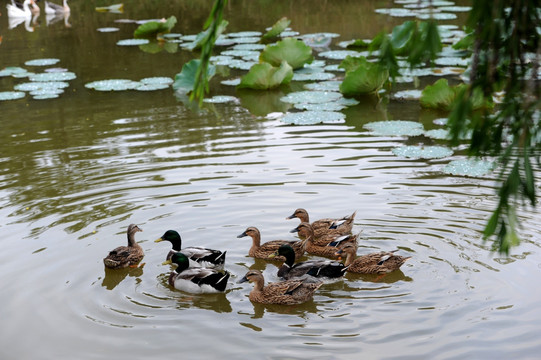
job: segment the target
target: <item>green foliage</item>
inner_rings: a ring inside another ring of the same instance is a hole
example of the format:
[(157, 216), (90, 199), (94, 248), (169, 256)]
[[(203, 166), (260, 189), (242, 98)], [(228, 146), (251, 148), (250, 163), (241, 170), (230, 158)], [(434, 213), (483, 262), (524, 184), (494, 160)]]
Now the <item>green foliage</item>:
[(227, 25), (227, 21), (223, 20), (223, 11), (228, 0), (216, 0), (208, 18), (204, 25), (204, 33), (196, 42), (196, 44), (201, 44), (201, 51), (200, 62), (195, 74), (195, 79), (193, 85), (193, 90), (190, 96), (190, 100), (197, 99), (199, 104), (201, 106), (205, 95), (209, 90), (209, 80), (212, 76), (211, 71), (212, 68), (209, 64), (215, 42), (218, 37)]
[[(491, 155), (498, 157), (501, 167), (498, 205), (487, 224), (483, 234), (485, 239), (495, 236), (494, 247), (499, 251), (507, 254), (512, 246), (518, 244), (516, 208), (520, 205), (536, 205), (535, 183), (533, 167), (541, 165), (538, 153), (540, 128), (539, 118), (540, 98), (540, 86), (537, 76), (539, 69), (539, 50), (541, 46), (538, 28), (540, 21), (540, 14), (537, 0), (514, 1), (510, 0), (479, 0), (474, 2), (467, 22), (470, 34), (455, 47), (472, 50), (472, 59), (469, 86), (460, 93), (456, 100), (449, 118), (450, 133), (455, 144), (459, 142), (460, 135), (469, 130), (473, 133), (468, 152), (475, 156)], [(502, 103), (495, 114), (489, 111), (474, 112), (474, 93), (479, 92), (487, 98), (492, 98), (494, 92), (504, 89), (505, 94)], [(524, 61), (533, 54), (533, 61)]]
[(365, 49), (369, 47), (370, 43), (361, 39), (357, 39), (347, 45), (346, 48), (349, 49)]
[(259, 59), (263, 62), (267, 62), (274, 66), (279, 66), (285, 60), (294, 70), (302, 67), (307, 63), (313, 62), (312, 49), (302, 41), (294, 38), (286, 38), (274, 44), (266, 46), (266, 48), (262, 51)]
[[(181, 72), (175, 76), (175, 80), (173, 84), (173, 89), (176, 91), (181, 91), (187, 93), (192, 91), (197, 78), (197, 72), (200, 67), (200, 59), (194, 59), (183, 65)], [(207, 73), (207, 81), (211, 79), (214, 75), (216, 71), (215, 66), (210, 66)]]
[[(433, 84), (426, 86), (422, 93), (420, 100), (421, 107), (445, 110), (452, 110), (456, 98), (460, 98), (460, 94), (464, 94), (468, 87), (466, 84), (460, 84), (453, 86), (449, 86), (447, 79), (440, 79)], [(470, 104), (471, 106), (471, 110), (477, 110), (485, 107), (488, 108), (492, 106), (492, 103), (484, 100), (482, 92), (477, 90), (473, 92)]]
[(165, 21), (150, 21), (143, 24), (138, 27), (134, 32), (134, 38), (144, 38), (155, 37), (159, 34), (167, 33), (170, 32), (177, 22), (176, 16), (171, 16)]
[(195, 39), (190, 46), (187, 46), (187, 49), (191, 50), (195, 50), (200, 49), (210, 40), (211, 32), (214, 32), (213, 36), (217, 39), (225, 30), (229, 24), (227, 20), (222, 20), (216, 28), (206, 28), (208, 29), (197, 34)]
[(286, 61), (282, 61), (280, 67), (274, 67), (268, 63), (262, 63), (253, 65), (248, 73), (241, 78), (241, 83), (237, 86), (240, 88), (249, 88), (259, 90), (266, 90), (276, 88), (283, 84), (288, 84), (291, 80), (293, 76), (293, 71), (290, 65)]
[(283, 17), (275, 23), (269, 31), (262, 36), (262, 40), (267, 40), (272, 39), (276, 37), (281, 33), (289, 26), (291, 22), (292, 21), (285, 17)]
[(363, 57), (355, 58), (347, 57), (340, 66), (347, 69), (345, 77), (340, 87), (340, 92), (347, 96), (354, 96), (368, 94), (377, 92), (389, 78), (389, 71), (387, 67), (376, 63), (369, 62)]

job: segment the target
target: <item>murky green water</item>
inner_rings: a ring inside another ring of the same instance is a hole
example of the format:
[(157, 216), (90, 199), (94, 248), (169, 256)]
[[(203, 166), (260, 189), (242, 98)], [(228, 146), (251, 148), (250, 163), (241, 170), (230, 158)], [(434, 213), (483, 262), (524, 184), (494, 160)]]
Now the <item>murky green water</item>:
[[(446, 143), (421, 137), (386, 137), (370, 135), (362, 126), (376, 120), (409, 120), (422, 122), (426, 129), (438, 128), (432, 121), (444, 115), (421, 110), (415, 102), (376, 103), (372, 98), (345, 110), (346, 123), (291, 127), (261, 116), (284, 107), (278, 100), (287, 90), (263, 93), (238, 92), (215, 81), (212, 94), (238, 95), (239, 103), (214, 105), (214, 113), (195, 114), (167, 90), (146, 93), (134, 92), (100, 93), (83, 88), (87, 82), (109, 78), (173, 77), (193, 55), (185, 50), (148, 54), (135, 47), (116, 47), (117, 40), (130, 38), (135, 25), (113, 23), (119, 18), (144, 19), (177, 15), (176, 33), (193, 34), (199, 31), (212, 1), (141, 2), (127, 1), (122, 15), (95, 12), (93, 7), (109, 3), (85, 1), (73, 4), (68, 28), (63, 21), (47, 26), (43, 15), (32, 33), (22, 24), (10, 30), (4, 8), (0, 17), (0, 66), (22, 66), (26, 60), (52, 57), (78, 76), (58, 99), (38, 101), (30, 98), (0, 103), (1, 133), (0, 215), (3, 219), (0, 257), (1, 359), (136, 359), (157, 357), (223, 358), (410, 359), (532, 359), (538, 356), (540, 345), (539, 277), (541, 269), (538, 212), (521, 213), (523, 242), (509, 258), (501, 258), (480, 241), (482, 228), (496, 202), (493, 179), (447, 176), (441, 170), (450, 160), (464, 158), (459, 150), (451, 157), (438, 160), (410, 160), (395, 156), (390, 150), (403, 144)], [(235, 237), (250, 225), (259, 227), (264, 240), (294, 237), (289, 232), (298, 222), (284, 219), (298, 207), (307, 208), (313, 218), (343, 215), (358, 211), (354, 231), (362, 231), (360, 253), (396, 249), (413, 257), (401, 270), (384, 277), (351, 275), (322, 287), (311, 302), (295, 307), (253, 305), (247, 297), (252, 285), (235, 283), (250, 267), (262, 270), (268, 280), (275, 281), (276, 266), (246, 256), (251, 241)], [(231, 22), (228, 31), (262, 30), (284, 15), (291, 19), (293, 29), (301, 33), (334, 32), (343, 35), (332, 42), (374, 36), (380, 29), (400, 23), (403, 19), (374, 14), (374, 10), (391, 2), (325, 1), (230, 1), (226, 17)], [(218, 295), (190, 295), (168, 288), (166, 281), (169, 268), (161, 265), (169, 246), (152, 242), (167, 229), (180, 229), (185, 245), (200, 245), (227, 250), (226, 269), (232, 273), (228, 292)], [(125, 228), (133, 221), (145, 230), (137, 236), (146, 253), (144, 269), (104, 272), (102, 258), (114, 247), (125, 243)], [(18, 79), (0, 78), (0, 91), (11, 90)], [(96, 28), (118, 25), (119, 33), (99, 33)], [(443, 24), (463, 22), (466, 13), (458, 13), (459, 19)]]

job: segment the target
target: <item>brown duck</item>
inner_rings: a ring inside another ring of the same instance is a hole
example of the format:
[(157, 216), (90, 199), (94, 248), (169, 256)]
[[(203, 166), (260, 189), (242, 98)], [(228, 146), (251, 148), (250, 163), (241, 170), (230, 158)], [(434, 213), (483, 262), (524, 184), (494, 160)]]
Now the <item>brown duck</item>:
[(249, 295), (249, 299), (253, 302), (265, 304), (274, 304), (291, 305), (300, 304), (312, 299), (314, 293), (323, 283), (312, 278), (287, 280), (285, 281), (270, 283), (265, 286), (263, 274), (258, 270), (250, 270), (237, 282), (242, 283), (248, 281), (254, 283), (254, 287)]
[[(351, 233), (356, 212), (352, 213), (354, 214), (340, 218), (326, 218), (314, 221), (311, 224), (313, 230), (314, 236), (313, 242), (318, 245), (325, 245), (329, 237), (334, 237), (349, 234)], [(297, 208), (293, 214), (286, 218), (287, 219), (299, 218), (301, 222), (310, 223), (308, 212), (302, 208)]]
[(135, 233), (143, 230), (134, 224), (130, 224), (127, 230), (128, 246), (120, 246), (109, 252), (109, 253), (103, 260), (106, 268), (117, 269), (125, 268), (129, 266), (136, 266), (141, 261), (144, 256), (143, 249), (135, 241)]
[(312, 226), (309, 223), (303, 222), (290, 232), (298, 232), (300, 237), (305, 239), (306, 244), (305, 247), (306, 252), (315, 255), (336, 259), (339, 257), (335, 253), (347, 244), (351, 244), (357, 249), (357, 239), (360, 234), (356, 235), (347, 235), (336, 237), (331, 240), (328, 237), (324, 245), (315, 244), (313, 239), (314, 239)]
[[(277, 251), (281, 245), (288, 244), (295, 250), (295, 259), (297, 260), (303, 256), (305, 251), (306, 241), (300, 241), (274, 240), (261, 244), (261, 235), (259, 230), (255, 227), (249, 227), (242, 233), (236, 237), (239, 238), (250, 236), (252, 239), (252, 245), (249, 251), (249, 256), (262, 259), (270, 260), (269, 256)], [(285, 257), (281, 256), (276, 256), (271, 260), (285, 261)]]
[(368, 254), (356, 257), (357, 248), (350, 244), (348, 244), (336, 252), (337, 256), (342, 256), (346, 254), (344, 265), (347, 267), (347, 272), (366, 274), (386, 274), (398, 269), (411, 257), (406, 257), (394, 254), (398, 250), (390, 251), (386, 251)]

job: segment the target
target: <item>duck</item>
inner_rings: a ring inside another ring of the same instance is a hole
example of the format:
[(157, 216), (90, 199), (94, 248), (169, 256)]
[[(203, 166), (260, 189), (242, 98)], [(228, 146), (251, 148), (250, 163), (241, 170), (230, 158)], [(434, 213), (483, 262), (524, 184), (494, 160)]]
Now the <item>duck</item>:
[(67, 0), (63, 0), (63, 4), (62, 6), (48, 1), (45, 1), (45, 13), (48, 14), (65, 14), (70, 13), (70, 8), (67, 3)]
[[(244, 232), (236, 237), (239, 238), (250, 236), (252, 239), (252, 245), (249, 251), (249, 256), (256, 258), (264, 259), (268, 260), (270, 255), (275, 253), (282, 244), (289, 244), (294, 249), (296, 261), (304, 255), (306, 242), (304, 240), (298, 241), (276, 240), (269, 241), (261, 245), (261, 236), (260, 232), (256, 227), (250, 226)], [(272, 260), (285, 261), (284, 256), (277, 256)]]
[[(356, 216), (356, 210), (353, 214), (339, 218), (326, 218), (314, 221), (311, 224), (314, 234), (314, 241), (320, 245), (324, 244), (317, 242), (321, 238), (322, 243), (326, 241), (325, 237), (328, 235), (332, 236), (345, 235), (351, 233), (355, 216)], [(302, 222), (310, 223), (308, 212), (302, 208), (298, 208), (289, 216), (285, 219), (292, 219), (296, 217)]]
[(286, 280), (294, 278), (302, 277), (307, 275), (319, 278), (337, 278), (343, 276), (347, 268), (343, 263), (336, 261), (324, 259), (307, 260), (302, 262), (294, 263), (295, 259), (295, 254), (293, 248), (287, 244), (282, 244), (274, 254), (270, 255), (272, 257), (279, 255), (285, 257), (286, 260), (278, 270), (277, 276)]
[(187, 256), (181, 252), (177, 252), (172, 254), (171, 258), (163, 263), (164, 265), (173, 263), (177, 265), (177, 268), (171, 272), (168, 281), (169, 284), (176, 289), (191, 293), (212, 293), (223, 292), (226, 290), (227, 282), (230, 276), (230, 273), (226, 271), (219, 271), (215, 269), (211, 269), (202, 267), (190, 267), (190, 262)]
[(33, 4), (33, 0), (25, 0), (22, 5), (22, 8), (19, 8), (15, 2), (13, 0), (11, 4), (6, 4), (8, 15), (8, 17), (13, 18), (17, 18), (24, 17), (22, 18), (30, 17), (32, 16), (32, 12), (30, 8), (30, 4)]
[(112, 250), (103, 260), (105, 267), (112, 269), (119, 269), (129, 267), (136, 267), (138, 263), (144, 258), (144, 252), (140, 245), (135, 242), (135, 233), (144, 231), (135, 224), (130, 224), (127, 230), (128, 246), (120, 246)]
[(312, 225), (306, 222), (301, 222), (298, 226), (289, 232), (297, 232), (301, 238), (304, 238), (306, 242), (305, 249), (307, 253), (314, 255), (337, 259), (336, 251), (347, 244), (351, 244), (357, 249), (357, 241), (360, 234), (354, 235), (347, 235), (334, 237), (332, 238), (326, 237), (326, 243), (322, 245), (315, 243), (314, 240)]
[(239, 280), (238, 283), (249, 282), (254, 283), (254, 287), (249, 296), (250, 301), (258, 303), (267, 304), (294, 305), (303, 303), (313, 299), (314, 292), (324, 283), (321, 281), (317, 281), (312, 278), (300, 279), (294, 279), (270, 283), (265, 286), (265, 280), (263, 274), (258, 270), (251, 270), (246, 273), (244, 277)]
[(169, 241), (172, 245), (172, 249), (167, 253), (166, 260), (171, 259), (172, 255), (180, 251), (190, 260), (190, 267), (204, 267), (218, 269), (223, 269), (226, 256), (226, 251), (215, 250), (203, 247), (194, 246), (181, 249), (181, 245), (182, 241), (179, 233), (174, 230), (167, 230), (162, 236), (155, 241), (156, 243), (164, 241)]
[(349, 243), (342, 248), (336, 251), (337, 256), (346, 256), (344, 264), (346, 267), (348, 272), (364, 274), (386, 274), (399, 269), (410, 257), (406, 257), (394, 254), (397, 250), (380, 252), (363, 255), (356, 258), (356, 248)]

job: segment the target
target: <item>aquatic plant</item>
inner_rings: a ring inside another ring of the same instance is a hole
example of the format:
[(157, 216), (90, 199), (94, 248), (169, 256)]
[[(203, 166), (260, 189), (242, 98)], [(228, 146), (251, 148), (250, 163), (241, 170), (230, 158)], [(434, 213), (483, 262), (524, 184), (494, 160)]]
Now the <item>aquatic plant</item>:
[(249, 88), (259, 90), (273, 89), (283, 84), (288, 84), (293, 77), (293, 71), (290, 65), (284, 60), (279, 67), (275, 67), (268, 63), (262, 63), (253, 65), (248, 73), (241, 78), (241, 83), (237, 86), (240, 88)]
[(284, 17), (279, 20), (262, 36), (262, 40), (269, 40), (274, 38), (278, 36), (290, 25), (291, 21), (286, 17)]
[(373, 93), (377, 92), (388, 80), (389, 76), (389, 71), (386, 67), (376, 63), (368, 62), (365, 57), (354, 58), (349, 56), (341, 63), (340, 67), (346, 69), (346, 75), (340, 87), (340, 91), (346, 96), (354, 96)]
[(284, 60), (294, 69), (302, 68), (306, 63), (310, 63), (313, 61), (312, 48), (305, 44), (300, 40), (292, 38), (286, 38), (274, 44), (269, 45), (263, 50), (260, 56), (260, 61), (269, 63), (274, 66), (279, 66)]
[(167, 20), (161, 21), (149, 21), (142, 24), (134, 31), (134, 38), (145, 38), (156, 37), (157, 35), (166, 33), (170, 32), (177, 22), (176, 16), (170, 16)]

